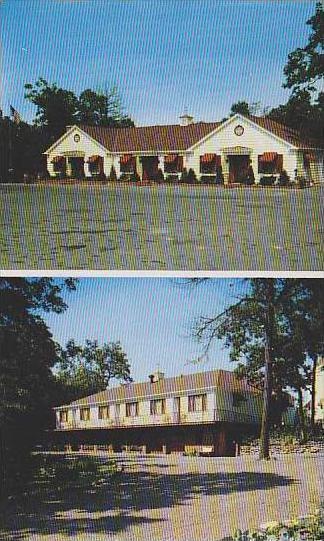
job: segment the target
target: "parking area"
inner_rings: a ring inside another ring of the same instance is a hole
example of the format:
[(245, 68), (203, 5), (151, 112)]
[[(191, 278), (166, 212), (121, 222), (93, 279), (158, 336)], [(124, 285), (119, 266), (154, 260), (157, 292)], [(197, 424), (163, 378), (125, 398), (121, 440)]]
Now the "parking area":
[(5, 269), (48, 269), (181, 270), (223, 270), (314, 271), (323, 269), (323, 206), (324, 185), (302, 190), (298, 189), (247, 187), (228, 189), (222, 187), (179, 185), (175, 186), (89, 185), (0, 185), (0, 268)]
[[(103, 541), (109, 539), (116, 541), (174, 541), (221, 540), (233, 534), (236, 528), (251, 529), (271, 520), (283, 520), (314, 511), (323, 496), (324, 456), (285, 455), (262, 463), (252, 457), (220, 458), (184, 457), (179, 455), (159, 456), (141, 456), (124, 454), (117, 457), (119, 473), (100, 488), (62, 493), (54, 489), (45, 495), (41, 490), (32, 498), (25, 498), (24, 503), (14, 503), (10, 504), (3, 519), (2, 540), (60, 541), (77, 540)], [(102, 453), (102, 460), (108, 459)]]

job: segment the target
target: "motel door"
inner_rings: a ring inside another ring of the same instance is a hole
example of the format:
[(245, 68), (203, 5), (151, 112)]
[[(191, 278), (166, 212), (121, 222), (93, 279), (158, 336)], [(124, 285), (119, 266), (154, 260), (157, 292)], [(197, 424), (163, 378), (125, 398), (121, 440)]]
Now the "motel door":
[(180, 397), (174, 397), (173, 402), (173, 422), (175, 423), (179, 423), (180, 421)]
[(230, 183), (238, 183), (243, 182), (247, 176), (250, 163), (250, 159), (249, 155), (229, 155), (229, 179)]
[(116, 424), (118, 424), (120, 423), (120, 404), (115, 404), (115, 414), (116, 420), (115, 418)]

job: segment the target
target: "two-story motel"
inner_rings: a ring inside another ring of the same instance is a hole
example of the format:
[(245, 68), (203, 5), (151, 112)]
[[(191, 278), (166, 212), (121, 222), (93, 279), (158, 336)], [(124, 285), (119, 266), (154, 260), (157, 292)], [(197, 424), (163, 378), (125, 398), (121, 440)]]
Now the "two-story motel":
[(70, 126), (64, 135), (57, 140), (46, 152), (48, 174), (54, 178), (72, 178), (85, 179), (104, 175), (109, 178), (113, 168), (118, 179), (122, 176), (125, 180), (136, 172), (141, 181), (154, 181), (158, 179), (177, 183), (185, 167), (186, 171), (193, 170), (198, 180), (216, 182), (220, 179), (225, 185), (243, 183), (252, 168), (256, 185), (265, 177), (279, 179), (282, 171), (286, 171), (291, 181), (296, 181), (301, 178), (314, 183), (324, 181), (324, 149), (317, 141), (305, 139), (296, 131), (266, 117), (246, 116), (236, 114), (223, 122), (194, 122), (193, 117), (186, 114), (181, 116), (179, 124), (133, 127)]
[(160, 372), (151, 375), (147, 382), (123, 384), (56, 408), (56, 436), (59, 441), (76, 445), (95, 443), (107, 445), (116, 451), (123, 446), (134, 446), (141, 447), (147, 452), (180, 452), (193, 450), (218, 456), (235, 454), (236, 445), (240, 440), (240, 433), (256, 432), (260, 424), (262, 405), (262, 394), (248, 385), (246, 381), (237, 379), (232, 371), (215, 370), (206, 372), (167, 378)]

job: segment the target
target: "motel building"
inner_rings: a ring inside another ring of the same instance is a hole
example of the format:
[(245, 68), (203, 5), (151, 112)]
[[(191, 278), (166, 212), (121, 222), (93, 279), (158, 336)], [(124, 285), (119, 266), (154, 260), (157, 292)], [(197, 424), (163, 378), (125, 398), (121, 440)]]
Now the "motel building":
[[(47, 169), (50, 177), (60, 179), (64, 178), (79, 179), (110, 177), (113, 166), (118, 179), (126, 180), (136, 173), (142, 182), (153, 182), (157, 180), (171, 182), (179, 181), (184, 168), (194, 171), (198, 181), (230, 184), (267, 183), (267, 179), (274, 183), (278, 181), (283, 170), (287, 172), (290, 180), (294, 182), (301, 178), (310, 183), (322, 182), (324, 178), (324, 148), (318, 148), (319, 142), (302, 139), (296, 131), (266, 118), (237, 114), (222, 122), (195, 122), (192, 116), (183, 114), (178, 125), (162, 125), (138, 127), (119, 128), (79, 125), (69, 126), (65, 134), (58, 139), (45, 153), (47, 157)], [(251, 181), (251, 169), (254, 177)]]
[(56, 422), (56, 429), (52, 435), (56, 443), (69, 445), (74, 449), (81, 449), (90, 445), (102, 446), (110, 451), (135, 450), (145, 453), (178, 453), (189, 452), (217, 456), (234, 456), (238, 454), (241, 434), (256, 434), (260, 427), (263, 395), (244, 380), (237, 380), (233, 372), (221, 370), (212, 371), (166, 378), (162, 372), (153, 373), (146, 382), (123, 384), (59, 407), (55, 408)]

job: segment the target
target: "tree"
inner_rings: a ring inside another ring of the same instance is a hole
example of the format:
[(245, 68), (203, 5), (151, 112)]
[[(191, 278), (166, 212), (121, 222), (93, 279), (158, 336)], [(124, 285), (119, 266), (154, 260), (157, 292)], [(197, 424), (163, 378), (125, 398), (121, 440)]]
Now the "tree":
[(309, 137), (323, 139), (324, 113), (324, 93), (319, 93), (317, 99), (313, 103), (311, 94), (309, 90), (303, 89), (294, 92), (290, 97), (285, 105), (280, 105), (277, 107), (270, 110), (268, 116), (274, 120), (298, 131), (305, 137)]
[(323, 49), (324, 49), (324, 12), (322, 2), (317, 2), (314, 15), (305, 23), (310, 26), (312, 31), (309, 37), (307, 45), (303, 48), (298, 48), (288, 55), (288, 62), (284, 69), (284, 73), (286, 77), (284, 87), (292, 89), (293, 93), (299, 92), (301, 90), (305, 90), (311, 92), (316, 90), (316, 84), (323, 78), (324, 74)]
[(51, 369), (56, 359), (56, 348), (50, 332), (41, 316), (42, 312), (62, 313), (67, 307), (62, 295), (64, 290), (73, 291), (77, 284), (72, 280), (55, 280), (48, 278), (0, 278), (0, 285), (0, 462), (1, 466), (0, 495), (6, 490), (15, 477), (22, 475), (24, 462), (32, 445), (48, 417), (51, 401), (51, 394), (53, 379)]
[(53, 142), (64, 133), (67, 125), (71, 125), (77, 122), (78, 104), (78, 98), (73, 92), (59, 87), (54, 83), (50, 85), (46, 80), (40, 77), (33, 86), (31, 83), (25, 84), (25, 98), (33, 103), (37, 107), (36, 112), (35, 124), (46, 128), (50, 142)]
[(312, 29), (307, 45), (303, 48), (298, 48), (288, 55), (288, 61), (284, 69), (285, 81), (283, 87), (292, 89), (292, 92), (286, 104), (278, 106), (269, 111), (268, 116), (273, 119), (297, 130), (305, 137), (310, 137), (318, 139), (321, 143), (324, 139), (324, 92), (321, 90), (322, 86), (318, 83), (323, 80), (324, 72), (323, 52), (324, 44), (324, 13), (322, 4), (319, 1), (316, 5), (315, 14), (306, 22)]
[(108, 387), (112, 378), (121, 381), (132, 381), (130, 374), (130, 367), (128, 359), (119, 342), (110, 342), (99, 346), (96, 340), (86, 340), (84, 346), (77, 345), (73, 339), (70, 339), (64, 348), (58, 347), (58, 359), (54, 371), (57, 382), (62, 390), (62, 402), (67, 402), (102, 391)]
[[(205, 344), (206, 351), (214, 339), (222, 339), (230, 350), (230, 359), (238, 364), (236, 370), (238, 377), (246, 377), (251, 384), (263, 390), (263, 408), (260, 439), (260, 458), (269, 458), (269, 434), (271, 419), (273, 415), (271, 409), (273, 395), (280, 397), (285, 389), (293, 387), (299, 392), (308, 385), (307, 352), (307, 335), (309, 327), (303, 323), (307, 314), (306, 305), (309, 313), (313, 312), (311, 305), (307, 305), (307, 284), (299, 280), (283, 279), (248, 279), (249, 291), (222, 313), (212, 317), (201, 317), (195, 328), (195, 336)], [(314, 329), (313, 337), (317, 336)], [(318, 349), (313, 342), (313, 348)]]
[(238, 101), (231, 106), (230, 116), (234, 116), (233, 115), (238, 113), (246, 116), (250, 115), (250, 111), (249, 104), (245, 101)]

